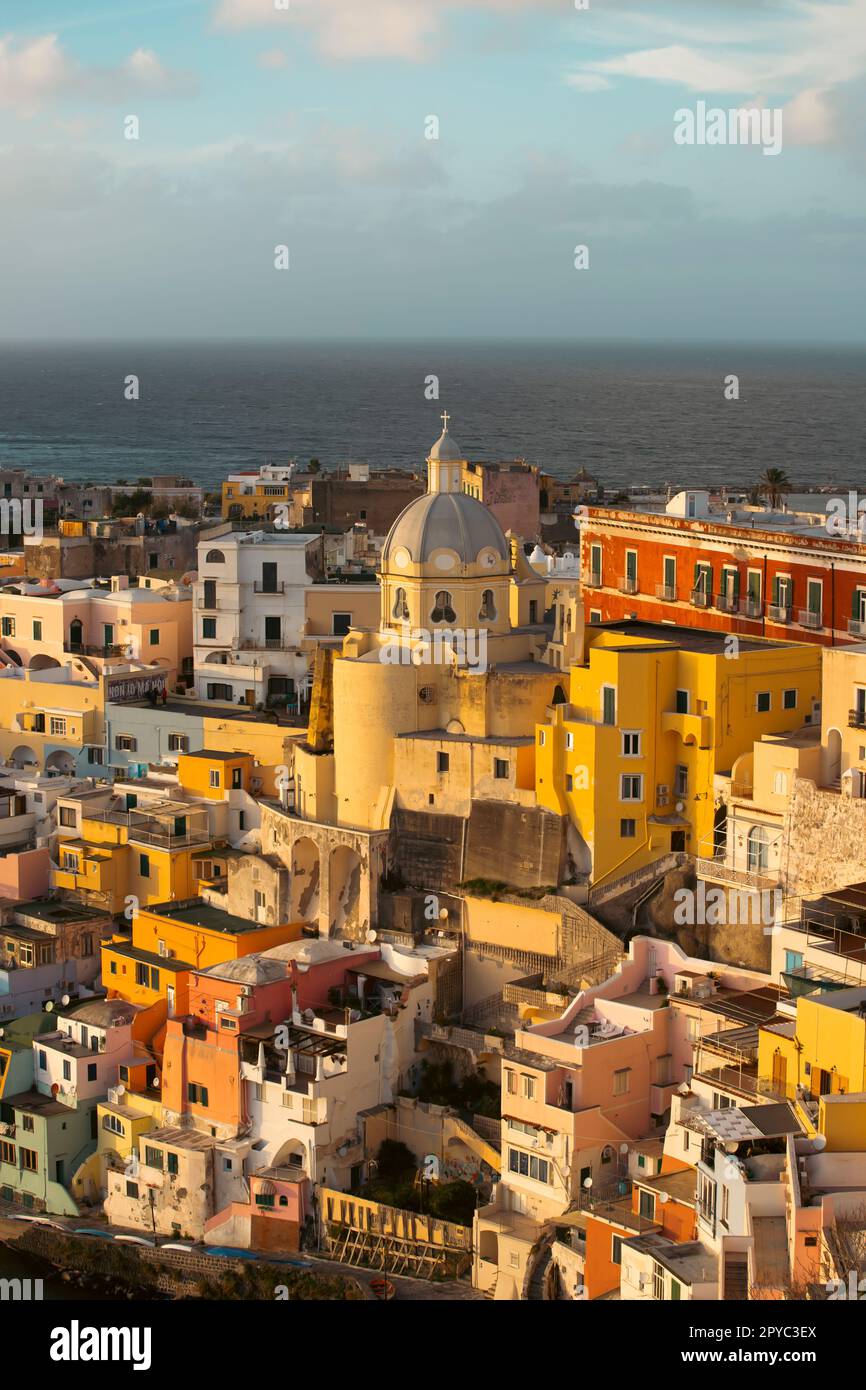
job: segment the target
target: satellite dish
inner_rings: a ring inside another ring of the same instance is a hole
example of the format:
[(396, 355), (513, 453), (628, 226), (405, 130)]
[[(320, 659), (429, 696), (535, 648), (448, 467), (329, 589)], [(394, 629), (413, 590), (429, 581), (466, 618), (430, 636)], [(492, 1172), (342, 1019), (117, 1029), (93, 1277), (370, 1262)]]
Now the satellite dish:
[(374, 929), (369, 929), (365, 934), (365, 938), (368, 943), (373, 944), (377, 939), (377, 933)]
[(687, 1083), (683, 1082), (678, 1089), (678, 1093), (683, 1096), (690, 1094), (689, 1087)]
[(448, 919), (449, 914), (447, 908), (442, 908), (439, 912), (439, 919), (444, 921)]
[(51, 1013), (54, 1009), (54, 1004), (52, 1000), (48, 1000), (45, 1005), (45, 1011)]
[(661, 1204), (667, 1203), (669, 1199), (669, 1194), (665, 1192), (659, 1192), (659, 1200)]
[(0, 1027), (0, 1038), (6, 1037), (5, 1036), (5, 1029), (4, 1027)]
[(158, 1075), (153, 1078), (152, 1085), (155, 1088), (159, 1089), (161, 1085), (161, 1081)]
[(827, 1141), (826, 1136), (822, 1134), (818, 1134), (812, 1139), (813, 1148), (818, 1152), (823, 1151), (826, 1147)]
[(118, 1095), (121, 1096), (125, 1093), (125, 1085), (120, 1081), (115, 1088)]
[(70, 1001), (70, 997), (68, 994), (64, 994), (61, 998), (61, 1004), (65, 1007), (69, 1005)]
[(678, 813), (682, 813), (684, 810), (684, 803), (681, 801), (676, 803), (676, 807), (675, 808)]
[(736, 1154), (738, 1146), (738, 1141), (732, 1140), (727, 1140), (724, 1145), (724, 1149), (727, 1154)]
[(583, 1187), (588, 1191), (592, 1188), (593, 1184), (593, 1180), (591, 1176), (585, 1179), (583, 1183)]

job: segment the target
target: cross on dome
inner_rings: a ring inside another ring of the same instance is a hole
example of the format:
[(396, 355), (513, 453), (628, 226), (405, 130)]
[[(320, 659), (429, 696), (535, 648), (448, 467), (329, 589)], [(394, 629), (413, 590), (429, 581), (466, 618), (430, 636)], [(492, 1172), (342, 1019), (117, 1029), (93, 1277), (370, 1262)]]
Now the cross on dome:
[(444, 430), (443, 432), (447, 432), (448, 428), (448, 424), (451, 417), (447, 411), (442, 412), (441, 418), (443, 422)]

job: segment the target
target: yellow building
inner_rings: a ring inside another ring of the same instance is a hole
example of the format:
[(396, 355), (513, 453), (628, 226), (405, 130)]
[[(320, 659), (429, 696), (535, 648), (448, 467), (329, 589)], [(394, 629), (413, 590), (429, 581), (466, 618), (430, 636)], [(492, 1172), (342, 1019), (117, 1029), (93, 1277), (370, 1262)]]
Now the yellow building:
[(570, 668), (568, 695), (536, 729), (536, 791), (540, 805), (569, 816), (573, 829), (571, 852), (576, 876), (594, 884), (623, 875), (675, 850), (712, 855), (715, 814), (713, 777), (726, 771), (764, 735), (785, 733), (802, 726), (820, 692), (820, 648), (668, 626), (628, 621), (586, 629), (582, 651)]
[[(758, 1070), (760, 1088), (769, 1094), (792, 1100), (803, 1094), (814, 1101), (846, 1095), (857, 1096), (866, 1091), (866, 988), (856, 987), (800, 996), (796, 1005), (796, 1019), (778, 1021), (762, 1026), (759, 1031)], [(822, 1104), (818, 1124), (823, 1134), (831, 1118), (835, 1146), (847, 1150), (866, 1148), (866, 1136), (862, 1111), (854, 1107), (847, 1117)]]
[(289, 503), (292, 496), (292, 465), (276, 466), (266, 465), (259, 470), (231, 475), (222, 483), (222, 519), (259, 518), (271, 517), (275, 506)]
[(64, 667), (56, 666), (43, 669), (25, 669), (12, 665), (0, 668), (0, 759), (22, 769), (71, 773), (88, 771), (93, 774), (95, 766), (87, 766), (87, 748), (101, 748), (104, 743), (105, 686), (102, 678), (77, 660)]

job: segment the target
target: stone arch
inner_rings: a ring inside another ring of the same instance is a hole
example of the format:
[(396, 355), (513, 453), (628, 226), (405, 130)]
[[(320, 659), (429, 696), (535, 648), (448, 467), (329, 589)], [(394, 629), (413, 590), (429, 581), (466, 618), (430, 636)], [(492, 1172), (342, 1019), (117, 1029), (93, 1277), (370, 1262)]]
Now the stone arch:
[(4, 649), (6, 657), (15, 665), (19, 667), (23, 667), (23, 662), (19, 653), (13, 649)]
[(66, 750), (56, 749), (45, 759), (45, 772), (66, 775), (74, 774), (76, 766), (74, 756)]
[(308, 1157), (305, 1144), (300, 1139), (294, 1138), (284, 1143), (276, 1155), (273, 1164), (275, 1168), (291, 1166), (296, 1166), (308, 1172)]
[(319, 847), (314, 840), (308, 837), (299, 837), (292, 846), (291, 858), (290, 912), (292, 921), (318, 922), (321, 876), (321, 864)]
[(828, 731), (827, 742), (827, 783), (832, 786), (841, 776), (842, 752), (842, 735), (838, 729), (833, 728)]
[(359, 917), (361, 866), (360, 856), (356, 850), (346, 845), (341, 845), (332, 850), (329, 862), (329, 895), (330, 911), (329, 936), (357, 938), (360, 931)]
[(35, 752), (29, 745), (19, 745), (13, 751), (11, 755), (11, 761), (16, 768), (26, 768), (32, 765), (38, 765), (38, 760)]
[(59, 668), (61, 664), (57, 659), (46, 654), (39, 653), (32, 658), (29, 664), (29, 669), (34, 670), (39, 670)]

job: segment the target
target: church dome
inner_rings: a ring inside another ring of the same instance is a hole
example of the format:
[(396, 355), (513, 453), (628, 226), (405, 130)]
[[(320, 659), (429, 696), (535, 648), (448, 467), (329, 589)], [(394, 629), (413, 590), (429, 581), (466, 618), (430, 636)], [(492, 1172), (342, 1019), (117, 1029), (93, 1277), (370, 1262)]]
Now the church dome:
[(446, 422), (441, 435), (434, 444), (429, 455), (429, 459), (435, 462), (452, 462), (461, 461), (464, 457), (459, 447), (449, 434)]
[(409, 565), (426, 565), (431, 563), (436, 552), (446, 551), (456, 552), (460, 564), (475, 566), (482, 554), (497, 557), (504, 562), (510, 562), (509, 546), (501, 527), (492, 512), (482, 503), (463, 493), (429, 493), (413, 501), (395, 521), (383, 547), (381, 564), (383, 571), (398, 571)]

